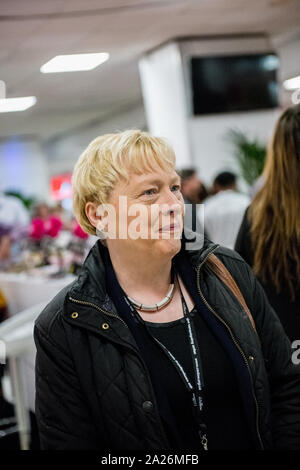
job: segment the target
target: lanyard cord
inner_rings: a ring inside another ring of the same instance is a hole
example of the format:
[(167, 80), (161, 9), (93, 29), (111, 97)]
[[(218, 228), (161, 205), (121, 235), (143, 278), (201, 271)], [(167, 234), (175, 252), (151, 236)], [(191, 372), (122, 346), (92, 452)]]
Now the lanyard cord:
[(193, 407), (195, 416), (198, 426), (198, 431), (203, 448), (207, 451), (207, 427), (203, 420), (203, 391), (204, 387), (203, 378), (203, 373), (201, 365), (201, 357), (194, 323), (189, 313), (188, 308), (181, 289), (177, 274), (176, 272), (176, 277), (180, 292), (185, 320), (185, 323), (188, 335), (192, 359), (193, 359), (195, 386), (192, 397), (194, 407)]
[(184, 316), (193, 364), (195, 381), (195, 387), (191, 382), (183, 367), (170, 351), (156, 338), (151, 333), (147, 325), (143, 321), (130, 301), (125, 298), (130, 307), (131, 310), (145, 326), (148, 332), (151, 336), (163, 350), (167, 355), (175, 367), (188, 390), (192, 393), (193, 412), (197, 423), (200, 440), (204, 450), (207, 450), (207, 427), (203, 420), (203, 374), (201, 371), (201, 365), (200, 354), (195, 327), (190, 315), (183, 295), (179, 283), (177, 274), (176, 272), (176, 277), (180, 292)]

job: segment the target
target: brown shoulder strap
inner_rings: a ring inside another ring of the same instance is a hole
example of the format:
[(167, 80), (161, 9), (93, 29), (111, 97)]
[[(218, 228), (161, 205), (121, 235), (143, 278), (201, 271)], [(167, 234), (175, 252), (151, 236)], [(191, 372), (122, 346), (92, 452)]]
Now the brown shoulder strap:
[(244, 309), (248, 316), (254, 330), (256, 331), (255, 323), (250, 311), (240, 290), (238, 286), (233, 278), (230, 273), (225, 266), (219, 259), (216, 255), (212, 254), (208, 256), (207, 262), (209, 269), (215, 273), (219, 278), (219, 279), (223, 281), (232, 292), (238, 300)]

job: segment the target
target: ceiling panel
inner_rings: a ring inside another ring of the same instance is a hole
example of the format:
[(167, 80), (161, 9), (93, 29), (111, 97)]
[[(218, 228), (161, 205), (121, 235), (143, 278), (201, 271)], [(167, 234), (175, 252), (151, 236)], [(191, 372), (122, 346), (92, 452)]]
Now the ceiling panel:
[[(74, 113), (78, 113), (75, 121), (84, 124), (98, 113), (102, 116), (125, 103), (141, 101), (141, 91), (138, 72), (138, 61), (142, 54), (163, 42), (175, 37), (218, 34), (264, 32), (271, 34), (284, 33), (300, 23), (300, 0), (191, 0), (65, 0), (0, 0), (0, 78), (6, 82), (8, 96), (37, 95), (38, 103), (33, 108), (18, 115), (14, 113), (0, 114), (0, 137), (21, 133), (36, 133), (44, 140), (61, 132), (61, 121), (74, 123)], [(106, 51), (111, 54), (111, 59), (95, 70), (83, 73), (41, 74), (39, 70), (44, 63), (55, 55), (69, 53), (97, 52)], [(63, 112), (64, 119), (59, 119)]]

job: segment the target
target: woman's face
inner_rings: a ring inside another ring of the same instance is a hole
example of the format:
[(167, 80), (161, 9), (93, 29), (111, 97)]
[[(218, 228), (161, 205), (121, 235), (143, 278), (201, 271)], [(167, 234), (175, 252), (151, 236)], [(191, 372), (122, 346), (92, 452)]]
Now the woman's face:
[[(175, 170), (165, 171), (159, 168), (155, 171), (141, 175), (132, 174), (128, 184), (124, 181), (118, 182), (111, 194), (108, 202), (114, 207), (115, 226), (108, 227), (108, 238), (107, 243), (109, 248), (116, 244), (125, 249), (135, 249), (141, 252), (152, 250), (153, 255), (174, 255), (181, 249), (181, 237), (183, 229), (184, 201), (181, 193), (180, 178)], [(113, 218), (109, 216), (107, 221)]]

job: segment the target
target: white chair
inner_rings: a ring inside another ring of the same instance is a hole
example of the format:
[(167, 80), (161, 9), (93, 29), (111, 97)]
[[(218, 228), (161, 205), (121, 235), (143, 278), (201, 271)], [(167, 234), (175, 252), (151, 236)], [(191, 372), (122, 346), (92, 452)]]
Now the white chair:
[[(24, 376), (24, 364), (22, 360), (26, 354), (35, 355), (35, 345), (33, 337), (34, 321), (47, 304), (49, 302), (43, 302), (21, 312), (6, 320), (0, 324), (0, 341), (2, 341), (5, 347), (6, 358), (9, 359), (9, 375), (5, 374), (2, 383), (3, 394), (5, 399), (14, 405), (20, 441), (20, 446), (22, 450), (28, 450), (30, 443), (30, 417), (28, 405), (28, 398), (26, 395), (26, 379)], [(30, 389), (34, 391), (34, 383), (30, 383)], [(31, 381), (34, 381), (34, 374), (31, 374)], [(30, 397), (32, 402), (34, 398)]]

